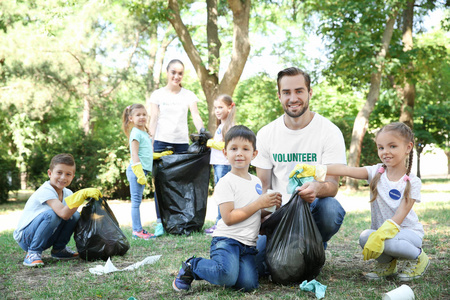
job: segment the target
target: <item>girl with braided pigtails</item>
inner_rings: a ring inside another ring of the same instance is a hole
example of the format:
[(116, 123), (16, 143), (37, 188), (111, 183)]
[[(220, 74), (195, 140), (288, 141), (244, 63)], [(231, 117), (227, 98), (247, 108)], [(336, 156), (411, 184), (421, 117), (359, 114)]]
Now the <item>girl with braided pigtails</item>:
[(360, 244), (363, 249), (364, 260), (377, 259), (377, 264), (375, 270), (365, 275), (368, 280), (378, 280), (384, 277), (397, 274), (397, 261), (407, 261), (397, 278), (401, 281), (407, 281), (417, 278), (422, 277), (429, 265), (429, 259), (422, 248), (422, 241), (424, 234), (423, 227), (412, 208), (415, 203), (420, 202), (421, 179), (410, 173), (413, 160), (414, 135), (410, 128), (403, 123), (396, 122), (387, 125), (378, 131), (375, 139), (381, 164), (363, 167), (349, 167), (345, 165), (321, 165), (317, 166), (297, 165), (295, 169), (303, 169), (304, 174), (315, 176), (316, 180), (320, 180), (316, 174), (323, 174), (325, 170), (327, 175), (347, 176), (358, 179), (367, 179), (370, 185), (371, 195), (371, 228), (362, 232), (360, 236)]

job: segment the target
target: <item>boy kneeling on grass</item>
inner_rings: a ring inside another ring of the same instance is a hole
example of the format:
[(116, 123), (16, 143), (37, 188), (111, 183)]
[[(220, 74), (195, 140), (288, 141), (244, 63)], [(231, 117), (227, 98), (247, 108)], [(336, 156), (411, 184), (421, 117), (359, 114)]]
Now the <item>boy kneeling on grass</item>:
[(92, 188), (83, 189), (75, 193), (66, 188), (73, 180), (75, 173), (75, 162), (72, 154), (58, 154), (52, 158), (48, 172), (49, 179), (33, 193), (26, 203), (23, 213), (13, 234), (14, 238), (22, 249), (27, 252), (23, 265), (31, 267), (40, 266), (44, 265), (41, 257), (44, 250), (52, 247), (51, 256), (57, 260), (78, 258), (78, 254), (66, 246), (70, 240), (80, 215), (77, 211), (78, 207), (89, 197), (97, 199), (103, 196), (98, 189)]
[(193, 257), (182, 263), (181, 269), (173, 282), (173, 288), (177, 291), (188, 291), (193, 280), (204, 280), (217, 285), (233, 288), (237, 290), (250, 291), (258, 288), (258, 274), (256, 262), (256, 243), (261, 223), (261, 215), (270, 214), (264, 208), (281, 205), (281, 193), (262, 194), (262, 186), (259, 178), (248, 173), (249, 166), (252, 159), (257, 155), (255, 134), (245, 126), (239, 125), (231, 128), (225, 135), (225, 143), (224, 154), (231, 166), (231, 171), (221, 178), (215, 189), (214, 197), (219, 207), (222, 219), (218, 221), (216, 229), (212, 235), (210, 250), (210, 259)]

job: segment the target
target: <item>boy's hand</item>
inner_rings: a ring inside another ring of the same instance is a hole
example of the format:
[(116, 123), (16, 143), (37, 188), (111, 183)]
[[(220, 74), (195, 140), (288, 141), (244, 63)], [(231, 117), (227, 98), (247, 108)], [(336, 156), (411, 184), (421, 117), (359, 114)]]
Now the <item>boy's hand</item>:
[(80, 206), (87, 198), (93, 198), (97, 200), (101, 197), (102, 197), (102, 194), (98, 189), (94, 188), (87, 188), (80, 190), (69, 196), (65, 198), (65, 201), (67, 205), (70, 209)]
[(148, 182), (147, 181), (145, 174), (143, 170), (142, 165), (141, 163), (138, 163), (131, 166), (133, 172), (136, 176), (137, 178), (137, 182), (142, 185), (144, 185)]
[(268, 208), (274, 206), (275, 206), (278, 208), (281, 206), (282, 202), (282, 197), (281, 193), (275, 192), (271, 193), (266, 193), (260, 196), (259, 200), (260, 198), (262, 208)]

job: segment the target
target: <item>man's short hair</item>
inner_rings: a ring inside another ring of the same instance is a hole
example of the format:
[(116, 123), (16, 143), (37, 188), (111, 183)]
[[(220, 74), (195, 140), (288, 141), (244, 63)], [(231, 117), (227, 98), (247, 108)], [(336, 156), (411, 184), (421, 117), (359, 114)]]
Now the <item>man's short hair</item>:
[(254, 150), (256, 150), (256, 136), (253, 131), (248, 128), (248, 127), (241, 125), (235, 125), (229, 129), (225, 136), (225, 148), (226, 148), (228, 144), (232, 139), (237, 138), (241, 138), (245, 140), (247, 140), (252, 143), (253, 149)]
[(290, 76), (303, 75), (308, 92), (310, 91), (310, 86), (311, 82), (310, 75), (306, 72), (296, 67), (291, 67), (280, 71), (277, 76), (277, 81), (278, 93), (280, 93), (280, 80), (285, 76)]
[(64, 164), (70, 166), (75, 166), (75, 162), (74, 157), (70, 154), (64, 153), (60, 153), (62, 154), (58, 154), (53, 157), (50, 163), (50, 170), (54, 170), (52, 169), (58, 164)]

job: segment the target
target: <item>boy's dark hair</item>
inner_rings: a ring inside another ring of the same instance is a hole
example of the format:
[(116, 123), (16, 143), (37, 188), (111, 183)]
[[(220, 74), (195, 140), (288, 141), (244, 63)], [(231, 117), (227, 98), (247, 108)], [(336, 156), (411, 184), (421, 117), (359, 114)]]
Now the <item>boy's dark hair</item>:
[(229, 129), (225, 136), (225, 148), (226, 148), (228, 144), (232, 139), (237, 138), (241, 138), (247, 140), (251, 142), (254, 149), (252, 150), (256, 150), (256, 136), (253, 131), (246, 127), (247, 126), (239, 125), (235, 125)]
[(310, 86), (311, 82), (310, 75), (306, 72), (296, 67), (291, 67), (280, 71), (277, 76), (277, 81), (278, 93), (280, 93), (280, 80), (285, 76), (290, 76), (303, 75), (308, 92), (310, 91)]
[(64, 164), (70, 166), (75, 166), (75, 162), (74, 157), (70, 154), (64, 153), (60, 153), (62, 154), (55, 155), (52, 159), (50, 163), (49, 169), (52, 170), (58, 164)]

